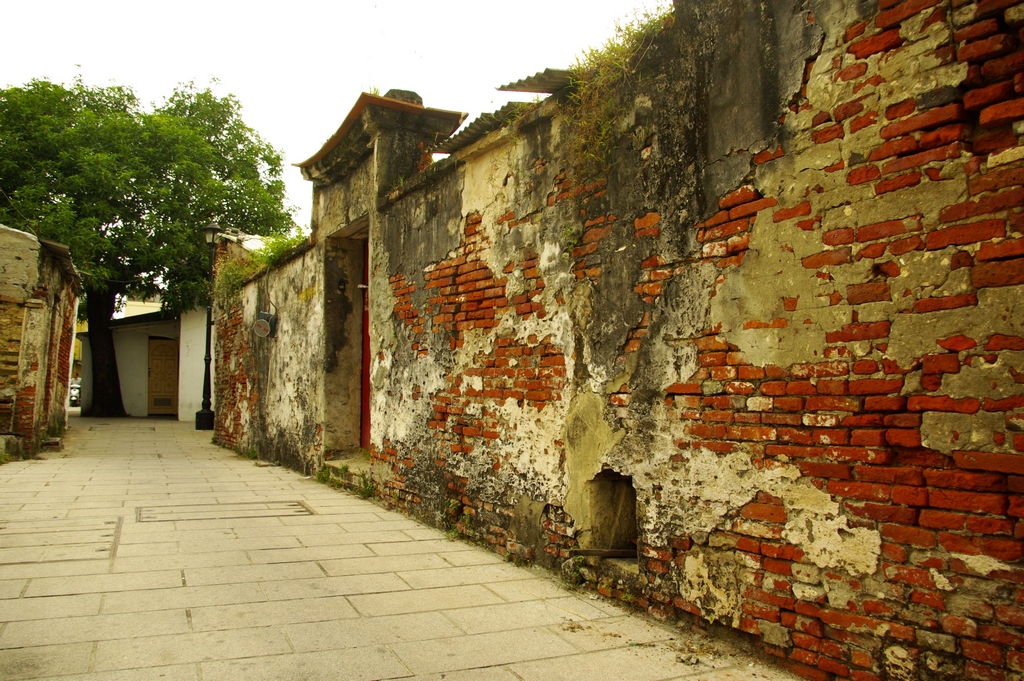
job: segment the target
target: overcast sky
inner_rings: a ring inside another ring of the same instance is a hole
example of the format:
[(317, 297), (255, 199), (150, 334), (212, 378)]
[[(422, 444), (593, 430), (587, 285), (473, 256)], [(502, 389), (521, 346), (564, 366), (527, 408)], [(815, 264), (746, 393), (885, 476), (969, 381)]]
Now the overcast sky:
[(494, 88), (547, 68), (566, 68), (588, 47), (598, 47), (613, 35), (616, 21), (632, 17), (638, 9), (668, 6), (667, 0), (521, 0), (515, 2), (402, 0), (348, 0), (260, 3), (215, 0), (160, 2), (102, 0), (67, 2), (39, 0), (6, 3), (4, 40), (0, 41), (0, 86), (21, 85), (36, 77), (68, 83), (80, 74), (89, 85), (130, 85), (144, 102), (159, 102), (180, 82), (194, 81), (202, 87), (217, 79), (216, 92), (235, 94), (243, 105), (244, 120), (285, 155), (288, 196), (299, 224), (308, 227), (311, 187), (291, 165), (309, 157), (334, 133), (362, 91), (398, 88), (419, 92), (426, 106), (468, 112), (471, 118), (496, 109), (511, 99), (531, 99), (529, 95), (496, 92)]

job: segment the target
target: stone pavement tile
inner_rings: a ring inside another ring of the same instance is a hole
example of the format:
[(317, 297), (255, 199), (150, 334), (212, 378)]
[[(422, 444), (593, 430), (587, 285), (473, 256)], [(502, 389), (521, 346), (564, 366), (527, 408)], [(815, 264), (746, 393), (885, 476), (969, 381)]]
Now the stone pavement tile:
[(403, 535), (401, 539), (392, 542), (374, 543), (369, 547), (378, 555), (398, 555), (418, 553), (440, 553), (466, 551), (480, 551), (480, 549), (461, 542), (444, 539), (436, 540), (414, 541)]
[(258, 565), (242, 565), (212, 568), (186, 568), (184, 572), (186, 584), (196, 586), (237, 583), (285, 580), (299, 580), (319, 577), (323, 577), (324, 573), (314, 562), (294, 562)]
[(255, 623), (262, 625), (275, 625), (325, 621), (352, 618), (360, 616), (343, 596), (310, 599), (244, 603), (228, 605), (192, 608), (190, 612), (193, 631), (202, 631), (250, 627)]
[(499, 603), (503, 600), (480, 584), (467, 586), (418, 590), (395, 593), (387, 593), (349, 596), (349, 601), (362, 615), (370, 617), (485, 605)]
[(200, 665), (203, 681), (277, 681), (290, 680), (315, 681), (364, 681), (405, 678), (413, 676), (389, 649), (381, 645), (372, 647), (294, 654), (285, 656), (263, 657), (228, 661), (206, 662)]
[(415, 681), (520, 681), (514, 674), (505, 667), (494, 666), (476, 669), (444, 672), (439, 674), (419, 675), (415, 677)]
[[(549, 578), (535, 578), (529, 579), (522, 579), (518, 581), (510, 581), (498, 582), (486, 585), (488, 589), (497, 594), (504, 600), (509, 602), (533, 600), (568, 596), (572, 593)], [(522, 576), (529, 576), (529, 572), (523, 571)]]
[(399, 576), (414, 588), (419, 589), (507, 581), (522, 581), (522, 569), (510, 564), (492, 564), (475, 566), (457, 567), (447, 567), (431, 570), (420, 570), (408, 572), (398, 572)]
[(46, 681), (199, 681), (197, 665), (193, 664), (155, 667), (117, 671), (111, 671), (72, 675), (71, 676), (48, 677)]
[(367, 557), (361, 557), (336, 560), (321, 560), (320, 565), (330, 576), (411, 571), (450, 567), (443, 557), (437, 554), (415, 554), (383, 557), (375, 556)]
[(415, 642), (392, 644), (390, 647), (404, 664), (415, 674), (424, 674), (508, 664), (514, 662), (572, 655), (578, 651), (554, 633), (539, 629), (523, 629), (512, 631), (507, 631)]
[(80, 617), (63, 617), (59, 619), (34, 620), (9, 623), (0, 634), (0, 648), (10, 648), (114, 639), (121, 639), (162, 634), (187, 633), (188, 624), (184, 610), (166, 610), (158, 612), (95, 615)]
[(608, 617), (605, 613), (575, 598), (569, 597), (535, 601), (526, 601), (444, 611), (445, 616), (467, 633), (474, 634), (525, 628), (533, 628), (561, 624), (565, 622), (582, 622)]
[(151, 543), (119, 545), (117, 554), (119, 558), (124, 558), (144, 556), (161, 556), (180, 553), (180, 544), (177, 542), (158, 542)]
[(153, 543), (173, 541), (184, 542), (204, 542), (235, 538), (236, 534), (229, 529), (211, 530), (202, 530), (185, 532), (162, 528), (158, 531), (150, 532), (140, 532), (133, 530), (133, 526), (126, 525), (123, 529), (119, 544)]
[(594, 619), (579, 626), (561, 627), (561, 635), (579, 649), (586, 651), (594, 651), (629, 646), (644, 646), (680, 638), (682, 634), (677, 630), (634, 616), (626, 616)]
[(338, 533), (330, 532), (322, 532), (305, 528), (292, 528), (301, 531), (298, 536), (300, 541), (307, 546), (313, 546), (341, 544), (356, 544), (375, 545), (401, 542), (412, 543), (411, 539), (400, 531), (342, 531)]
[(780, 670), (771, 668), (763, 664), (745, 663), (734, 668), (711, 671), (701, 671), (672, 678), (672, 681), (786, 681), (793, 681), (793, 676)]
[(218, 540), (201, 542), (187, 541), (178, 542), (182, 553), (198, 553), (237, 550), (246, 551), (295, 548), (302, 547), (296, 536), (269, 536), (267, 537), (235, 538), (227, 538)]
[(6, 650), (0, 650), (0, 679), (11, 681), (22, 679), (34, 679), (62, 674), (82, 673), (88, 671), (94, 643), (80, 643), (76, 644), (34, 647)]
[(360, 531), (359, 525), (365, 523), (379, 523), (383, 520), (374, 513), (369, 513), (363, 510), (351, 513), (337, 512), (332, 512), (328, 514), (312, 515), (297, 515), (280, 518), (281, 524), (293, 526), (312, 526), (322, 524), (330, 524), (343, 523), (347, 526), (352, 525), (354, 531)]
[(445, 534), (437, 530), (417, 524), (414, 528), (404, 530), (405, 533), (411, 538), (415, 540), (441, 540), (446, 539)]
[(249, 550), (248, 555), (252, 563), (257, 564), (283, 563), (307, 561), (328, 561), (336, 559), (343, 559), (367, 557), (374, 557), (373, 552), (362, 544), (345, 544), (334, 546), (328, 545), (322, 546), (259, 550)]
[(273, 627), (236, 629), (108, 641), (101, 641), (96, 644), (95, 669), (100, 671), (139, 668), (215, 660), (220, 660), (279, 654), (290, 652), (290, 648), (279, 628)]
[(80, 594), (85, 593), (126, 591), (165, 588), (182, 584), (180, 570), (156, 570), (154, 571), (130, 574), (101, 574), (33, 579), (24, 597)]
[(473, 551), (447, 552), (441, 554), (445, 561), (451, 565), (459, 567), (471, 565), (496, 564), (508, 562), (500, 555), (481, 549)]
[(377, 644), (385, 645), (389, 644), (461, 636), (465, 634), (441, 614), (436, 612), (428, 612), (381, 617), (353, 619), (290, 625), (284, 628), (289, 640), (297, 651), (303, 652), (365, 646)]
[(97, 593), (68, 596), (59, 596), (39, 598), (10, 599), (0, 606), (0, 622), (10, 622), (53, 618), (82, 616), (99, 614), (102, 595)]
[(509, 665), (510, 669), (524, 681), (578, 681), (583, 678), (592, 681), (620, 681), (625, 678), (634, 681), (659, 681), (678, 678), (683, 672), (704, 673), (710, 670), (700, 665), (693, 667), (676, 661), (677, 650), (663, 645), (649, 647), (633, 647), (619, 648), (545, 660), (539, 660)]
[(290, 600), (312, 598), (327, 596), (343, 596), (363, 594), (372, 594), (409, 591), (410, 587), (393, 573), (376, 573), (368, 575), (352, 575), (311, 579), (282, 580), (262, 583), (262, 587), (269, 600)]
[(21, 593), (25, 588), (29, 581), (22, 579), (7, 579), (0, 581), (0, 599), (7, 599), (18, 598)]
[(266, 597), (258, 584), (252, 583), (206, 586), (181, 586), (175, 588), (111, 593), (105, 595), (102, 607), (102, 613), (158, 611), (163, 609), (194, 608), (207, 606), (259, 602), (266, 602)]
[(250, 562), (246, 553), (242, 551), (229, 551), (193, 554), (171, 554), (161, 555), (157, 562), (150, 556), (124, 557), (119, 552), (118, 557), (113, 561), (111, 571), (115, 573), (130, 572), (142, 572), (153, 568), (156, 563), (163, 569), (170, 569), (218, 567), (250, 565)]

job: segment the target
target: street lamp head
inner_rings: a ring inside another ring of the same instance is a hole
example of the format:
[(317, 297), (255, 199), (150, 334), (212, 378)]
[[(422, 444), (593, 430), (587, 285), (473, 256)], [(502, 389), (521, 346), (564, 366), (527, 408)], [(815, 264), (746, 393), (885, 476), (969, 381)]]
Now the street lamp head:
[(204, 236), (207, 244), (212, 244), (218, 234), (222, 231), (216, 220), (212, 220), (204, 229)]

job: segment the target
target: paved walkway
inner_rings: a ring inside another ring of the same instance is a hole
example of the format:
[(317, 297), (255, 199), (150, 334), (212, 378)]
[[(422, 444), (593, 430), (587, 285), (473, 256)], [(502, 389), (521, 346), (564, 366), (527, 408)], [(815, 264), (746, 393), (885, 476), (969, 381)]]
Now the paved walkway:
[(449, 681), (614, 679), (787, 680), (792, 677), (733, 651), (726, 644), (684, 634), (626, 613), (604, 599), (568, 591), (543, 571), (514, 567), (488, 551), (456, 541), (403, 516), (278, 467), (262, 467), (210, 444), (209, 433), (196, 433), (188, 423), (137, 419), (109, 420), (73, 419), (64, 451), (43, 459), (0, 466), (0, 679), (34, 679), (146, 681), (445, 679)]

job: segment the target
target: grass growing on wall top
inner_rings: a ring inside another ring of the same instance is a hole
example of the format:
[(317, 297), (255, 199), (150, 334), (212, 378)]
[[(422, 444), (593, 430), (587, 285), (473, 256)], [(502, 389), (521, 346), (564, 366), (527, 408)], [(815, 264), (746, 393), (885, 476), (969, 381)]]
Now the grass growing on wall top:
[(233, 258), (219, 264), (213, 289), (214, 299), (223, 302), (230, 301), (237, 297), (246, 281), (262, 269), (272, 267), (278, 263), (287, 252), (308, 240), (308, 236), (300, 233), (292, 235), (277, 235), (264, 238), (264, 247), (250, 253), (248, 258)]
[(611, 156), (621, 132), (619, 128), (620, 116), (631, 108), (627, 98), (630, 86), (640, 83), (641, 75), (637, 67), (658, 34), (672, 25), (674, 18), (671, 7), (637, 14), (632, 20), (617, 24), (615, 35), (600, 48), (591, 48), (582, 55), (571, 68), (571, 89), (561, 109), (568, 125), (568, 148), (570, 160), (577, 175), (583, 177), (604, 172), (609, 168)]

